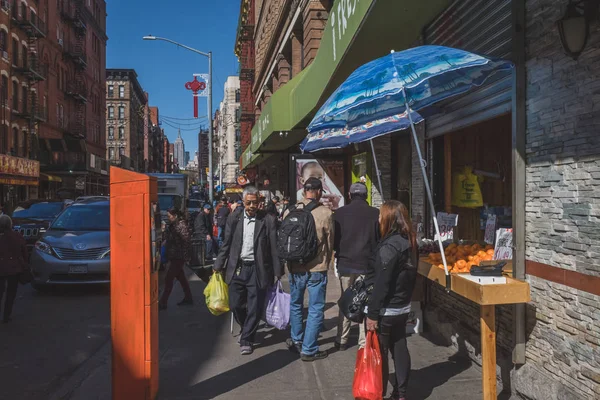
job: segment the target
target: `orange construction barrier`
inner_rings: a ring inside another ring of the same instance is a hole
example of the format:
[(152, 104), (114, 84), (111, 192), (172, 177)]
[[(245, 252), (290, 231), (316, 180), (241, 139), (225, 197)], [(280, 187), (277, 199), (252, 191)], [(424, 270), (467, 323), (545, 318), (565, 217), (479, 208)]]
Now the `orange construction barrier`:
[(160, 261), (160, 212), (157, 208), (158, 202), (156, 178), (111, 166), (110, 173), (111, 285), (112, 384), (112, 400), (155, 399), (158, 391), (158, 268)]

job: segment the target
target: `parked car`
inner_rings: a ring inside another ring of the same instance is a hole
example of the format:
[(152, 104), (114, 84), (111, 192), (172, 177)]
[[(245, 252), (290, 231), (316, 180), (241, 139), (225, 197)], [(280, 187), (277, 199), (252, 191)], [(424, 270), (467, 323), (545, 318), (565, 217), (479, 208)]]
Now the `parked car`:
[(80, 196), (74, 201), (78, 202), (85, 201), (91, 201), (89, 200), (96, 201), (100, 201), (102, 200), (107, 201), (109, 200), (109, 196)]
[(31, 266), (34, 277), (32, 284), (35, 289), (39, 290), (49, 285), (98, 284), (110, 283), (110, 214), (109, 201), (101, 200), (85, 200), (79, 202), (75, 202), (67, 208), (56, 218), (43, 235), (36, 243), (31, 258)]
[(67, 207), (72, 203), (72, 201), (55, 199), (56, 200), (39, 199), (35, 200), (30, 200), (19, 203), (13, 212), (12, 217), (14, 230), (21, 233), (25, 239), (30, 253), (33, 249), (36, 242), (46, 231), (53, 220)]

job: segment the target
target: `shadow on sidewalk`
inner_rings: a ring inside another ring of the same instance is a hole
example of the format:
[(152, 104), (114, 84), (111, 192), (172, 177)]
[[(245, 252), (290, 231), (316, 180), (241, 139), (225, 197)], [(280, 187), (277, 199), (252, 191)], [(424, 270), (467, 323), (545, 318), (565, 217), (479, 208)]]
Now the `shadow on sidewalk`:
[(418, 370), (411, 370), (408, 393), (411, 399), (418, 400), (428, 399), (436, 388), (442, 386), (455, 376), (470, 368), (471, 366), (471, 361), (456, 353), (446, 361), (434, 364)]
[(277, 350), (260, 358), (252, 360), (245, 364), (222, 373), (195, 385), (192, 389), (197, 399), (212, 399), (231, 391), (239, 387), (285, 367), (293, 362), (298, 360), (298, 356), (293, 354), (286, 350)]

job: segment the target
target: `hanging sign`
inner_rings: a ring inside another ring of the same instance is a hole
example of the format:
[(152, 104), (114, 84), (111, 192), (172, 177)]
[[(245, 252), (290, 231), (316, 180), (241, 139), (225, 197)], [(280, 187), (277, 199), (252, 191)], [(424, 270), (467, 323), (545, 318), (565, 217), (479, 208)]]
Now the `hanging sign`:
[(195, 74), (193, 81), (188, 82), (185, 84), (185, 88), (193, 92), (193, 106), (194, 118), (198, 118), (198, 96), (200, 96), (199, 92), (205, 90), (207, 86), (206, 83), (198, 80), (198, 76), (201, 76)]
[(200, 78), (203, 82), (201, 83), (205, 84), (203, 86), (196, 95), (200, 97), (208, 97), (209, 81), (209, 74), (194, 74), (195, 79)]
[[(458, 214), (453, 214), (438, 212), (437, 215), (438, 224), (442, 241), (453, 241), (453, 235), (454, 229), (458, 223)], [(435, 236), (435, 240), (439, 239), (437, 233)]]
[(489, 244), (494, 244), (494, 240), (495, 236), (497, 221), (497, 216), (493, 214), (489, 214), (487, 220), (485, 230), (484, 241)]

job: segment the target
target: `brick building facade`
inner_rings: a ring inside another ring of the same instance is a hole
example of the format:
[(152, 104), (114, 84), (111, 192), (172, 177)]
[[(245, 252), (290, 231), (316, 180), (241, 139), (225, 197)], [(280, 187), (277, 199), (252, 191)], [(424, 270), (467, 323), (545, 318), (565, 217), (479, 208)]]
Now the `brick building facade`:
[(107, 109), (106, 113), (107, 137), (106, 145), (107, 149), (106, 157), (111, 164), (138, 171), (145, 171), (145, 145), (144, 136), (146, 108), (147, 103), (146, 95), (138, 81), (136, 71), (129, 69), (109, 69), (106, 73), (106, 99)]
[(104, 117), (104, 71), (106, 59), (106, 6), (104, 0), (55, 0), (28, 2), (17, 0), (2, 1), (0, 12), (0, 67), (2, 74), (1, 95), (3, 107), (0, 134), (0, 153), (39, 160), (42, 173), (39, 190), (29, 192), (2, 187), (13, 193), (11, 202), (29, 197), (49, 197), (54, 195), (58, 184), (69, 191), (88, 194), (107, 192), (107, 166), (105, 160)]

